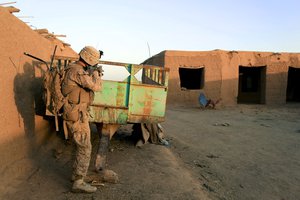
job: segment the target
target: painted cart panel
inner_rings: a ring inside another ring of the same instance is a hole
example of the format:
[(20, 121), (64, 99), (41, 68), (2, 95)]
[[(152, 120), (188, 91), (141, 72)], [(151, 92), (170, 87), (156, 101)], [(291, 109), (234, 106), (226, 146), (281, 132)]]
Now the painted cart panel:
[(140, 123), (141, 122), (145, 123), (146, 122), (151, 122), (156, 123), (160, 122), (164, 120), (165, 112), (166, 100), (167, 92), (164, 88), (153, 85), (153, 86), (146, 85), (140, 84), (133, 84), (131, 85), (129, 101), (130, 102), (129, 107), (129, 115), (128, 117), (130, 122)]
[[(166, 102), (168, 86), (168, 77), (169, 69), (155, 66), (137, 65), (104, 61), (101, 61), (102, 64), (114, 65), (126, 68), (130, 74), (128, 78), (124, 81), (112, 81), (104, 80), (102, 90), (95, 93), (95, 97), (93, 103), (90, 107), (90, 121), (93, 122), (112, 124), (141, 123), (156, 123), (164, 121), (165, 116)], [(134, 75), (140, 70), (142, 70), (142, 80), (138, 81)]]

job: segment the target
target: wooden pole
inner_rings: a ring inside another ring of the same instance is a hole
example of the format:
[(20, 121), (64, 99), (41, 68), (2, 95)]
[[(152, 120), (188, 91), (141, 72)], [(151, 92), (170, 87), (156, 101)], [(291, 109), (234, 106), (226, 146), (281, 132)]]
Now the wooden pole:
[(17, 2), (8, 2), (6, 3), (1, 3), (0, 6), (4, 5), (13, 4)]

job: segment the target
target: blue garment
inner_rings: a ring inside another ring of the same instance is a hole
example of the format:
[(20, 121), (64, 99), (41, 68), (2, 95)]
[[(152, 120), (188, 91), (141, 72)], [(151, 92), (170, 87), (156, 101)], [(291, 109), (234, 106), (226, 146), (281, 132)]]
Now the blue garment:
[(206, 107), (208, 103), (208, 101), (203, 93), (200, 93), (198, 100), (200, 105)]

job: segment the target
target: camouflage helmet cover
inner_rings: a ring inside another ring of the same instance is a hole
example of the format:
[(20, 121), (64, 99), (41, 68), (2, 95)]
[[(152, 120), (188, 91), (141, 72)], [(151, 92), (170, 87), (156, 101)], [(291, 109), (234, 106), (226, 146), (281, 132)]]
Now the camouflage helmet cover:
[(88, 64), (92, 66), (93, 66), (99, 63), (100, 53), (100, 52), (93, 47), (91, 46), (85, 46), (80, 52), (79, 54), (82, 59)]

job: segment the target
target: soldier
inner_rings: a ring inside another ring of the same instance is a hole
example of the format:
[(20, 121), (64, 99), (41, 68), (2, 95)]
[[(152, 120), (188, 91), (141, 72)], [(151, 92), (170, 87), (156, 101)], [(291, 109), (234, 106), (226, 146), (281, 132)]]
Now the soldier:
[(92, 147), (90, 137), (89, 117), (88, 110), (89, 106), (92, 102), (94, 91), (99, 91), (102, 85), (101, 80), (101, 73), (95, 69), (91, 74), (87, 72), (87, 68), (98, 64), (102, 54), (103, 53), (90, 46), (86, 46), (79, 53), (80, 59), (76, 62), (71, 64), (66, 68), (65, 77), (62, 83), (62, 93), (66, 99), (63, 109), (64, 109), (63, 118), (66, 122), (68, 130), (71, 133), (76, 145), (76, 156), (73, 168), (72, 180), (74, 181), (72, 188), (72, 192), (85, 192), (90, 193), (94, 192), (98, 189), (83, 181), (87, 173), (90, 161)]

